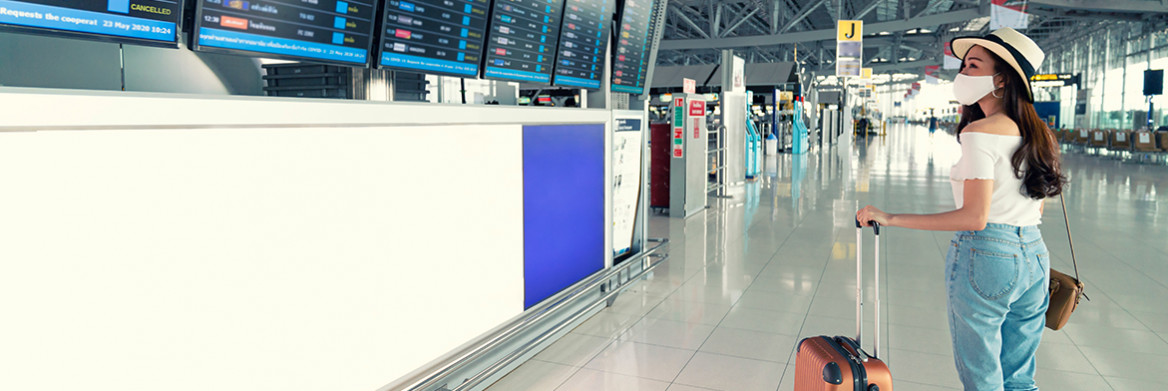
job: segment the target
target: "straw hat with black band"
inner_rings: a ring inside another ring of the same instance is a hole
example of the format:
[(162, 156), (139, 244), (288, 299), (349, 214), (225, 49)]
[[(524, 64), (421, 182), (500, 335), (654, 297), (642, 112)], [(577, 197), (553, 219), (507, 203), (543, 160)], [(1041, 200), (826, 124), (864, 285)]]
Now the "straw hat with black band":
[(1034, 103), (1030, 80), (1046, 56), (1035, 42), (1026, 36), (1009, 27), (1005, 27), (994, 31), (987, 35), (978, 37), (970, 36), (953, 38), (950, 43), (952, 51), (956, 57), (963, 60), (969, 49), (976, 45), (981, 46), (997, 55), (1013, 67), (1024, 80), (1029, 102)]

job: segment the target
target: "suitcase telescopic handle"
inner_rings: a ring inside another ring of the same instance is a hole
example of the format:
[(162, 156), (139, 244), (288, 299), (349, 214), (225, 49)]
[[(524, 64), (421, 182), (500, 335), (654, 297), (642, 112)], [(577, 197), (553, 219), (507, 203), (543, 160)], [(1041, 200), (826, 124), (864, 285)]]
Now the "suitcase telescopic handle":
[[(880, 224), (877, 222), (873, 220), (868, 222), (873, 228), (876, 235), (879, 235), (880, 228)], [(858, 219), (856, 221), (855, 219), (856, 226), (859, 230), (863, 228), (863, 226)]]
[[(875, 253), (875, 294), (874, 303), (875, 307), (874, 340), (872, 357), (878, 357), (880, 337), (880, 316), (879, 285), (880, 277), (879, 270), (880, 232), (880, 224), (874, 220), (867, 223), (874, 229), (875, 237), (875, 243), (874, 247)], [(856, 298), (857, 302), (856, 311), (856, 339), (857, 344), (861, 343), (862, 332), (863, 304), (862, 272), (863, 268), (862, 263), (862, 240), (863, 236), (862, 231), (863, 226), (858, 219), (855, 221), (857, 229), (856, 251), (857, 257), (857, 294)]]

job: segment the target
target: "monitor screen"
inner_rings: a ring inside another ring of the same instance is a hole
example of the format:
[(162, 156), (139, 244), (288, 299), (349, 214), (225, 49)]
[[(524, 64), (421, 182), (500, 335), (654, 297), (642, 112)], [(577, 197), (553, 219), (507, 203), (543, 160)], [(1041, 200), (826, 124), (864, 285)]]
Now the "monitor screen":
[(476, 77), (479, 73), (490, 3), (489, 0), (423, 0), (419, 1), (387, 0), (383, 17), (383, 28), (379, 50), (378, 66), (429, 73), (468, 77)]
[(648, 70), (651, 65), (649, 61), (652, 39), (656, 34), (652, 31), (651, 24), (653, 5), (653, 0), (625, 0), (621, 13), (613, 56), (612, 91), (636, 94), (643, 94), (645, 89)]
[(563, 20), (560, 30), (559, 42), (554, 69), (553, 85), (598, 89), (603, 76), (613, 9), (612, 0), (567, 0), (565, 6)]
[(375, 6), (372, 0), (279, 0), (267, 1), (245, 0), (198, 0), (193, 46), (196, 50), (234, 53), (256, 56), (360, 66), (368, 65), (368, 54), (371, 48)]
[(486, 78), (536, 83), (550, 83), (563, 7), (563, 0), (496, 0), (493, 6), (485, 57), (484, 74)]
[(0, 28), (10, 31), (28, 33), (55, 35), (124, 43), (173, 47), (177, 46), (178, 24), (181, 20), (182, 7), (180, 2), (164, 0), (113, 0), (91, 1), (49, 0), (0, 0)]

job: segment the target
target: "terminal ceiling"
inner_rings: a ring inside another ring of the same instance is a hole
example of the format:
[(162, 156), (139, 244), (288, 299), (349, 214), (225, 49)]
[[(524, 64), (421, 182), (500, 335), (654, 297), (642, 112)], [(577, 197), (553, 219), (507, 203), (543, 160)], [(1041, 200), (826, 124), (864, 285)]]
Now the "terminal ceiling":
[[(955, 36), (988, 34), (990, 1), (983, 0), (669, 0), (665, 28), (658, 56), (658, 65), (695, 65), (720, 63), (722, 49), (731, 49), (750, 63), (783, 62), (797, 60), (805, 70), (821, 75), (834, 74), (836, 19), (864, 20), (864, 65), (873, 68), (875, 73), (922, 73), (925, 65), (941, 65), (943, 43)], [(1028, 29), (1021, 30), (1050, 53), (1064, 43), (1108, 29), (1121, 29), (1129, 33), (1157, 31), (1168, 25), (1168, 3), (1157, 0), (1032, 0), (1025, 2), (1026, 12), (1032, 15)]]

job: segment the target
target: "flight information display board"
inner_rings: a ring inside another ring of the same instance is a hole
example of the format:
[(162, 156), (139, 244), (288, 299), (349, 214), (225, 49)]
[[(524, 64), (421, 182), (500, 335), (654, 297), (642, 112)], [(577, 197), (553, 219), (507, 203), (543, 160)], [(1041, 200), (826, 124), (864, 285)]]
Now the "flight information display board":
[(0, 28), (20, 32), (45, 34), (158, 46), (177, 46), (178, 23), (181, 19), (182, 6), (177, 2), (162, 0), (113, 0), (91, 1), (49, 0), (0, 0)]
[(553, 85), (598, 89), (604, 72), (606, 51), (609, 39), (613, 7), (610, 0), (567, 0), (563, 15), (553, 81)]
[(489, 0), (387, 0), (383, 17), (384, 22), (378, 62), (379, 66), (441, 74), (476, 77), (479, 73), (490, 3)]
[(367, 65), (371, 46), (375, 7), (372, 0), (198, 0), (193, 49), (204, 51), (242, 52), (249, 55), (362, 66)]
[(612, 91), (636, 94), (643, 94), (648, 70), (651, 45), (651, 39), (655, 35), (651, 29), (651, 20), (654, 0), (625, 0), (621, 15), (620, 22), (613, 59), (612, 86)]
[(488, 78), (537, 83), (550, 83), (563, 7), (563, 0), (495, 0), (493, 8), (485, 57), (484, 76)]

